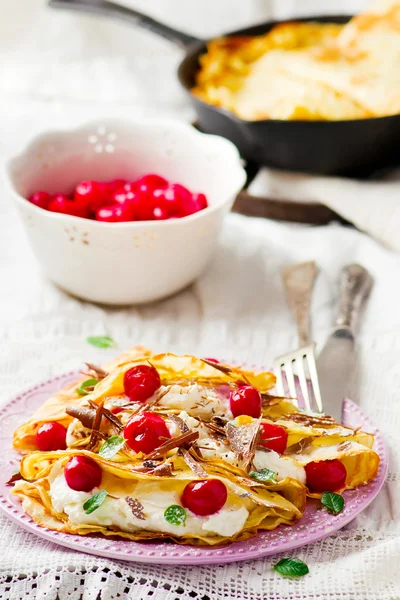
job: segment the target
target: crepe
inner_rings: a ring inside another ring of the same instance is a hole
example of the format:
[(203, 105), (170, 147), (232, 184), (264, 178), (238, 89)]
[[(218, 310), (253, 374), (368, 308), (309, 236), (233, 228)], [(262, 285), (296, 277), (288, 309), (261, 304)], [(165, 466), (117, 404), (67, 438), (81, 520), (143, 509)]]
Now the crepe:
[[(374, 435), (338, 424), (329, 416), (303, 412), (291, 398), (276, 397), (271, 391), (276, 377), (268, 371), (257, 371), (187, 355), (155, 354), (144, 347), (136, 347), (106, 365), (103, 370), (89, 365), (98, 382), (86, 396), (77, 394), (78, 381), (52, 397), (14, 433), (14, 446), (25, 453), (13, 492), (22, 500), (24, 509), (39, 525), (67, 533), (117, 535), (134, 540), (169, 538), (176, 542), (209, 545), (245, 539), (262, 530), (295, 523), (303, 515), (307, 495), (318, 499), (322, 492), (309, 483), (308, 466), (337, 462), (344, 476), (334, 490), (338, 492), (365, 484), (375, 477), (379, 466), (379, 456), (373, 451)], [(217, 479), (227, 488), (227, 500), (203, 516), (186, 508), (183, 499), (186, 486)], [(91, 483), (88, 490), (72, 487), (64, 470), (73, 456), (78, 460), (88, 458), (101, 468), (101, 482)], [(37, 451), (36, 434), (39, 424), (55, 422), (66, 426), (67, 450)], [(140, 371), (144, 367), (159, 379), (151, 395), (141, 400), (129, 394), (125, 374)], [(235, 394), (244, 386), (257, 389), (259, 416), (234, 415), (231, 394)], [(277, 437), (262, 437), (271, 426), (281, 432), (284, 445), (278, 450), (267, 445)], [(185, 515), (185, 523), (172, 524), (164, 517), (169, 506)], [(101, 505), (86, 513), (83, 505), (98, 494), (103, 494)], [(143, 418), (144, 429), (131, 435), (127, 430)], [(151, 446), (146, 450), (142, 439), (150, 430)]]
[[(104, 370), (109, 374), (100, 381), (92, 393), (83, 397), (75, 391), (88, 376), (83, 377), (52, 396), (24, 423), (14, 431), (13, 445), (19, 451), (24, 452), (37, 449), (37, 445), (35, 439), (37, 430), (41, 424), (46, 422), (57, 421), (68, 427), (75, 419), (66, 413), (66, 407), (87, 406), (89, 401), (98, 404), (109, 398), (122, 398), (122, 402), (129, 402), (124, 395), (124, 376), (127, 371), (138, 364), (148, 364), (149, 360), (159, 373), (163, 384), (170, 386), (174, 383), (185, 384), (189, 387), (194, 384), (207, 388), (227, 385), (231, 382), (246, 380), (264, 393), (275, 385), (275, 376), (269, 372), (257, 372), (246, 370), (233, 366), (226, 366), (228, 372), (224, 372), (206, 363), (201, 359), (191, 356), (179, 356), (171, 354), (155, 354), (141, 346), (137, 346), (105, 365)], [(218, 400), (213, 397), (208, 403), (204, 401), (205, 407), (199, 406), (198, 412), (204, 416), (208, 414), (210, 419), (213, 414), (211, 410), (218, 411)], [(181, 410), (183, 405), (178, 393), (175, 403), (165, 398), (164, 406), (171, 410)], [(225, 412), (225, 404), (219, 407), (220, 412)]]
[[(36, 435), (38, 429), (43, 423), (50, 422), (60, 422), (63, 426), (68, 426), (72, 419), (65, 411), (66, 406), (73, 406), (81, 403), (83, 397), (76, 391), (82, 383), (90, 377), (97, 377), (94, 372), (89, 375), (84, 375), (54, 394), (41, 406), (22, 424), (14, 431), (13, 445), (16, 450), (23, 452), (37, 450)], [(140, 358), (145, 360), (152, 355), (151, 351), (139, 344), (102, 366), (105, 372), (113, 371), (120, 363)]]
[[(211, 465), (205, 467), (205, 477), (201, 478), (195, 475), (177, 455), (172, 463), (175, 470), (171, 476), (158, 477), (132, 469), (131, 465), (123, 465), (106, 460), (91, 452), (66, 451), (47, 453), (34, 452), (24, 457), (21, 463), (21, 474), (27, 480), (16, 483), (13, 492), (22, 499), (24, 509), (38, 524), (49, 529), (83, 535), (96, 532), (106, 536), (118, 536), (137, 541), (169, 538), (180, 544), (211, 545), (247, 539), (258, 531), (274, 529), (280, 524), (291, 524), (300, 518), (304, 509), (305, 495), (300, 486), (294, 498), (297, 506), (278, 493), (286, 484), (260, 484), (249, 479), (238, 482), (231, 474), (223, 474)], [(187, 512), (185, 525), (170, 524), (165, 517), (167, 507), (179, 505), (184, 488), (189, 482), (205, 480), (209, 477), (222, 481), (228, 490), (227, 502), (219, 513), (205, 518)], [(72, 492), (63, 483), (63, 468), (71, 456), (88, 456), (100, 465), (103, 473), (101, 487), (108, 495), (102, 505), (90, 514), (85, 514), (83, 504), (101, 490), (96, 488), (90, 492)]]
[(257, 37), (233, 37), (214, 40), (208, 44), (207, 53), (200, 58), (200, 68), (196, 76), (196, 85), (191, 91), (204, 101), (229, 110), (245, 120), (277, 119), (282, 120), (343, 120), (367, 118), (400, 114), (400, 1), (379, 1), (344, 25), (329, 23), (298, 22), (278, 24), (265, 34)]

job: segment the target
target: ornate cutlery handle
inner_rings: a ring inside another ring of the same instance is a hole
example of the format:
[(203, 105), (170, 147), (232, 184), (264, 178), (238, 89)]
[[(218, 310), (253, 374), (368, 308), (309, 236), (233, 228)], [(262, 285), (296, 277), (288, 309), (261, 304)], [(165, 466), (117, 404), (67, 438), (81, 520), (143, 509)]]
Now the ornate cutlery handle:
[(342, 326), (354, 329), (356, 326), (360, 311), (365, 301), (368, 297), (373, 286), (373, 279), (369, 272), (363, 266), (356, 264), (351, 264), (342, 269), (340, 277), (340, 287), (339, 310), (336, 322), (336, 326)]
[(296, 319), (298, 330), (299, 346), (302, 347), (310, 344), (310, 334), (309, 311), (310, 307), (312, 290), (318, 271), (317, 264), (313, 261), (297, 264), (282, 269), (282, 278), (287, 297), (288, 303)]

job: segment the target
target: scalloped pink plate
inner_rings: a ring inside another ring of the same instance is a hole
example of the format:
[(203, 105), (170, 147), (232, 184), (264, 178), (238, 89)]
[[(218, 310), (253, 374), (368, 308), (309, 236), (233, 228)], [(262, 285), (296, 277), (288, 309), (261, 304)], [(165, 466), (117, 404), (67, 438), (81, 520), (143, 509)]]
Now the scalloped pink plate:
[(71, 535), (45, 529), (37, 525), (23, 511), (19, 500), (11, 494), (11, 488), (4, 484), (18, 467), (20, 455), (12, 449), (12, 432), (21, 423), (53, 393), (77, 377), (77, 372), (60, 376), (31, 388), (10, 401), (7, 405), (0, 410), (0, 507), (8, 517), (25, 529), (41, 538), (75, 550), (114, 559), (136, 562), (166, 564), (197, 564), (224, 563), (258, 558), (293, 549), (314, 542), (332, 534), (348, 523), (364, 510), (375, 498), (383, 486), (388, 466), (387, 452), (381, 435), (355, 403), (347, 399), (344, 408), (344, 423), (353, 427), (362, 427), (375, 435), (375, 449), (381, 460), (378, 476), (366, 486), (344, 493), (345, 505), (343, 512), (336, 516), (318, 508), (318, 502), (309, 502), (302, 519), (293, 526), (281, 526), (270, 532), (264, 532), (248, 540), (218, 547), (205, 547), (181, 546), (169, 542), (147, 543), (140, 543), (119, 539), (112, 540), (100, 537)]

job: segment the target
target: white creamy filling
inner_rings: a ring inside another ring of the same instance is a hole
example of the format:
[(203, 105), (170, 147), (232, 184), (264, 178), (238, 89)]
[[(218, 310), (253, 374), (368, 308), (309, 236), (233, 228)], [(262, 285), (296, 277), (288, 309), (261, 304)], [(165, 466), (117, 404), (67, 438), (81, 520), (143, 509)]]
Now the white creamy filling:
[(204, 425), (196, 419), (187, 414), (184, 410), (178, 415), (190, 429), (199, 432), (199, 436), (198, 445), (200, 446), (202, 455), (205, 459), (212, 459), (217, 457), (237, 466), (238, 462), (236, 455), (231, 450), (229, 446), (218, 439), (210, 437), (210, 430)]
[(267, 452), (257, 450), (253, 462), (255, 469), (259, 471), (259, 470), (267, 468), (277, 473), (276, 478), (277, 481), (281, 481), (288, 477), (290, 477), (304, 484), (306, 481), (306, 476), (304, 468), (301, 466), (296, 464), (292, 459), (283, 457), (276, 452), (271, 450)]
[[(235, 454), (228, 445), (217, 439), (209, 438), (209, 430), (195, 419), (182, 410), (179, 416), (192, 430), (199, 431), (199, 439), (198, 443), (201, 448), (202, 455), (207, 459), (220, 458), (233, 465), (238, 466), (238, 460)], [(276, 480), (280, 481), (290, 477), (299, 481), (304, 484), (306, 480), (305, 471), (303, 467), (295, 463), (292, 459), (283, 457), (274, 451), (265, 452), (257, 449), (253, 463), (256, 470), (267, 468), (277, 473)]]
[(168, 409), (176, 409), (184, 411), (194, 416), (207, 420), (211, 419), (215, 415), (225, 415), (229, 409), (227, 402), (212, 389), (200, 386), (196, 384), (183, 386), (177, 384), (172, 386), (169, 390), (159, 401), (158, 406)]
[(66, 483), (63, 473), (59, 472), (50, 483), (50, 495), (54, 509), (60, 513), (65, 512), (68, 516), (71, 523), (78, 525), (114, 526), (123, 531), (133, 532), (139, 530), (146, 530), (173, 534), (177, 536), (192, 534), (201, 536), (220, 535), (228, 537), (232, 536), (242, 529), (249, 514), (248, 510), (243, 506), (229, 503), (229, 499), (223, 508), (213, 515), (204, 517), (197, 516), (186, 509), (187, 516), (185, 526), (172, 525), (165, 520), (164, 513), (167, 508), (172, 505), (180, 505), (180, 500), (177, 492), (160, 490), (159, 483), (138, 483), (132, 496), (142, 504), (145, 520), (141, 520), (134, 516), (124, 497), (113, 498), (107, 497), (101, 506), (90, 514), (86, 514), (83, 509), (83, 503), (100, 491), (98, 487), (88, 493), (71, 490)]

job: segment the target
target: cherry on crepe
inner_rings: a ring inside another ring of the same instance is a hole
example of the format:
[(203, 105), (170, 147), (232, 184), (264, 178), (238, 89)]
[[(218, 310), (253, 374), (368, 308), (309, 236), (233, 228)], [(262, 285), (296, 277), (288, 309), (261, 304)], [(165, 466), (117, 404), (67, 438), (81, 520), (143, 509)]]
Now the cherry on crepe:
[(204, 481), (193, 481), (186, 485), (181, 498), (182, 505), (198, 516), (206, 516), (211, 515), (219, 511), (224, 505), (227, 499), (227, 489), (224, 483), (217, 479), (208, 479)]
[(261, 424), (262, 432), (260, 441), (260, 445), (266, 448), (274, 451), (280, 454), (284, 452), (287, 446), (288, 434), (287, 430), (285, 428), (275, 424), (262, 422)]
[(230, 393), (230, 408), (233, 415), (235, 417), (242, 415), (247, 415), (254, 418), (259, 418), (261, 414), (261, 397), (259, 392), (254, 387), (247, 385), (242, 385)]
[(341, 461), (337, 459), (333, 459), (331, 460), (314, 461), (305, 465), (306, 477), (306, 484), (310, 491), (321, 493), (325, 491), (332, 491), (339, 490), (345, 487), (347, 472), (345, 467)]
[(38, 429), (36, 435), (36, 443), (40, 451), (53, 451), (66, 449), (66, 436), (67, 430), (60, 422), (48, 422), (41, 425)]
[(64, 475), (68, 486), (72, 489), (76, 491), (90, 492), (94, 488), (99, 487), (102, 479), (102, 469), (94, 460), (86, 456), (73, 456), (67, 463), (64, 468)]
[(132, 416), (127, 423), (124, 430), (124, 437), (128, 446), (138, 453), (149, 454), (163, 443), (166, 440), (163, 438), (171, 439), (171, 434), (164, 420), (159, 416), (154, 413), (148, 412)]
[(152, 365), (137, 365), (127, 371), (124, 376), (124, 389), (125, 393), (132, 402), (144, 402), (150, 398), (161, 387), (161, 380), (158, 372)]

